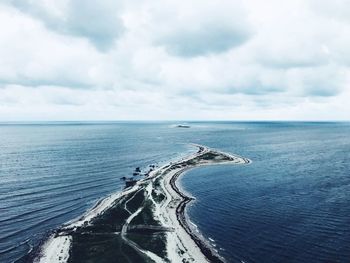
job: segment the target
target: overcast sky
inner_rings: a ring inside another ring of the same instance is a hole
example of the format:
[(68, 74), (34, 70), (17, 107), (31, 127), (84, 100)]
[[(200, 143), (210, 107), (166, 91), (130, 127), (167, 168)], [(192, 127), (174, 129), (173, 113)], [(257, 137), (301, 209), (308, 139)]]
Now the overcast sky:
[(222, 120), (350, 120), (350, 8), (348, 0), (220, 0), (216, 1), (142, 0), (136, 1), (104, 0), (0, 0), (0, 121), (19, 120), (133, 120), (193, 119)]

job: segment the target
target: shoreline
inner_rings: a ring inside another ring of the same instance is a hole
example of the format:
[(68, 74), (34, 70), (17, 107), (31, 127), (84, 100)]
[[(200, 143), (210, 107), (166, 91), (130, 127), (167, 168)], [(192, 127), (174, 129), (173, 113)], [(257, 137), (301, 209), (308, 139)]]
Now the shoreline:
[[(250, 164), (250, 160), (237, 155), (227, 154), (201, 145), (191, 144), (200, 150), (186, 157), (174, 162), (170, 162), (155, 170), (149, 173), (147, 177), (137, 181), (134, 185), (124, 189), (123, 191), (112, 194), (100, 200), (89, 210), (81, 216), (68, 222), (50, 236), (39, 249), (39, 252), (32, 261), (37, 263), (52, 262), (64, 263), (68, 261), (73, 245), (73, 235), (80, 229), (92, 225), (95, 219), (102, 216), (116, 205), (121, 203), (129, 197), (129, 202), (140, 191), (144, 191), (146, 200), (152, 203), (154, 207), (153, 212), (153, 219), (160, 222), (161, 227), (175, 230), (166, 232), (166, 239), (165, 243), (167, 254), (167, 259), (171, 262), (180, 262), (189, 260), (195, 262), (214, 262), (221, 263), (225, 261), (208, 241), (203, 236), (198, 230), (193, 227), (186, 213), (186, 207), (194, 198), (187, 196), (184, 190), (176, 184), (179, 178), (188, 170), (201, 166), (223, 164)], [(144, 255), (156, 262), (164, 262), (161, 257), (152, 252), (143, 249), (134, 242), (127, 238), (127, 232), (131, 221), (139, 214), (141, 214), (144, 207), (141, 206), (136, 212), (132, 213), (122, 226), (121, 237), (125, 242), (140, 254)], [(154, 191), (164, 193), (164, 199), (160, 202), (156, 202), (152, 196)]]
[[(220, 263), (225, 263), (226, 261), (215, 249), (199, 231), (192, 226), (195, 225), (191, 222), (186, 212), (186, 208), (188, 204), (192, 202), (195, 198), (187, 195), (187, 193), (180, 187), (182, 186), (176, 183), (179, 182), (179, 178), (185, 174), (189, 170), (202, 166), (215, 165), (232, 164), (232, 161), (226, 161), (228, 162), (214, 163), (207, 163), (190, 166), (180, 169), (174, 173), (170, 180), (170, 186), (182, 199), (176, 208), (176, 216), (178, 221), (182, 227), (191, 238), (209, 262)], [(247, 164), (251, 163), (251, 160), (237, 155), (233, 155), (214, 150), (208, 147), (200, 145), (193, 145), (199, 148), (197, 154), (201, 155), (207, 152), (214, 152), (219, 154), (223, 154), (232, 158), (237, 158), (243, 161), (235, 164)]]
[(197, 232), (197, 235), (194, 230), (191, 226), (193, 224), (189, 219), (186, 212), (186, 208), (189, 203), (195, 199), (184, 194), (182, 190), (181, 192), (176, 184), (176, 182), (180, 176), (182, 176), (185, 171), (180, 171), (174, 175), (171, 181), (171, 187), (184, 199), (180, 203), (176, 209), (177, 218), (179, 222), (184, 229), (191, 237), (193, 241), (194, 241), (201, 251), (210, 262), (217, 263), (223, 263), (226, 261), (218, 253), (214, 252), (211, 246), (206, 241), (202, 235), (199, 236)]

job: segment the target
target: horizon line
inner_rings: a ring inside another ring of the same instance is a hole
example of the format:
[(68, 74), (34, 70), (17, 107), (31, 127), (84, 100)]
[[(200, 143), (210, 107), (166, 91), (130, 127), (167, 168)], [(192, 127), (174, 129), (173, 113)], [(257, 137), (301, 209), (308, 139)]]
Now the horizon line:
[(263, 120), (227, 120), (223, 119), (219, 120), (199, 120), (201, 119), (193, 120), (163, 120), (155, 119), (139, 120), (131, 119), (129, 120), (19, 120), (1, 121), (0, 119), (0, 124), (24, 124), (29, 123), (27, 124), (34, 123), (129, 123), (146, 122), (151, 123), (168, 122), (183, 123), (190, 122), (194, 123), (199, 122), (235, 122), (239, 123), (246, 122), (288, 122), (311, 123), (341, 123), (350, 122), (350, 120), (267, 120), (269, 119)]

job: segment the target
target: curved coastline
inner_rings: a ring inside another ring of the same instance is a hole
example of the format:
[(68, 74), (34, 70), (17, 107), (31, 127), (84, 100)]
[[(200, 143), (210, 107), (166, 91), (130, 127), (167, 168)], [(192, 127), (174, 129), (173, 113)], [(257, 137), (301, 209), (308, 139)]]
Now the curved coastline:
[(171, 187), (184, 199), (180, 203), (176, 209), (176, 213), (178, 221), (192, 239), (197, 245), (201, 251), (210, 262), (217, 263), (223, 263), (226, 261), (219, 254), (215, 252), (202, 235), (198, 235), (191, 226), (186, 212), (186, 208), (189, 203), (195, 199), (186, 195), (185, 195), (183, 191), (179, 190), (178, 186), (176, 184), (177, 179), (186, 171), (180, 171), (174, 175), (171, 181)]
[[(120, 204), (128, 198), (128, 203), (141, 190), (145, 192), (145, 200), (152, 202), (154, 207), (153, 212), (153, 219), (160, 222), (160, 226), (164, 229), (173, 229), (165, 233), (166, 239), (165, 243), (167, 253), (166, 257), (169, 262), (186, 262), (190, 260), (194, 262), (225, 262), (225, 259), (221, 257), (204, 237), (192, 227), (190, 222), (186, 213), (186, 207), (194, 198), (187, 196), (181, 188), (176, 183), (179, 177), (189, 170), (199, 166), (221, 164), (247, 164), (251, 162), (249, 159), (236, 155), (231, 155), (200, 145), (191, 144), (198, 147), (198, 151), (191, 155), (175, 162), (171, 162), (153, 171), (145, 178), (137, 182), (132, 186), (98, 201), (95, 205), (82, 216), (66, 224), (60, 229), (54, 232), (42, 245), (38, 254), (33, 261), (36, 262), (55, 262), (64, 263), (68, 261), (72, 248), (74, 233), (80, 229), (91, 225), (98, 217), (102, 216), (117, 204)], [(164, 262), (163, 259), (154, 253), (143, 249), (134, 242), (127, 238), (127, 233), (130, 227), (129, 224), (138, 214), (141, 214), (144, 207), (140, 206), (138, 210), (130, 215), (122, 226), (120, 234), (123, 240), (143, 257), (147, 257), (156, 262)], [(164, 200), (157, 202), (152, 196), (154, 191), (164, 193)], [(124, 207), (128, 210), (125, 203)]]
[[(186, 210), (187, 205), (195, 199), (195, 198), (188, 196), (182, 188), (177, 183), (179, 178), (185, 174), (189, 170), (195, 168), (199, 166), (221, 164), (230, 164), (231, 160), (227, 162), (199, 164), (193, 167), (187, 167), (180, 170), (175, 173), (170, 180), (170, 185), (172, 188), (182, 199), (179, 203), (176, 209), (176, 214), (178, 221), (183, 228), (191, 238), (196, 244), (202, 253), (208, 260), (209, 262), (218, 263), (226, 263), (225, 259), (218, 253), (198, 230), (194, 229), (191, 222), (187, 215)], [(240, 164), (247, 164), (251, 163), (251, 160), (237, 155), (233, 155), (214, 150), (202, 145), (197, 145), (193, 145), (199, 148), (198, 154), (202, 154), (206, 152), (214, 152), (219, 154), (223, 154), (233, 159), (239, 158), (241, 160)]]

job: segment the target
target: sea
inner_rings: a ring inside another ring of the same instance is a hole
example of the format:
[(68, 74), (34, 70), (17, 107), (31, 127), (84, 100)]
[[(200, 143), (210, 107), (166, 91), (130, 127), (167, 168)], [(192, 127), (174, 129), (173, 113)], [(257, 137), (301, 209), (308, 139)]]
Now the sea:
[(182, 176), (179, 183), (195, 199), (187, 209), (187, 214), (194, 226), (228, 262), (247, 263), (289, 263), (350, 262), (350, 122), (185, 122), (190, 128), (177, 128), (178, 122), (34, 122), (30, 123), (0, 123), (0, 263), (28, 261), (27, 254), (37, 247), (49, 233), (63, 224), (80, 216), (102, 198), (124, 188), (122, 177), (143, 178), (132, 174), (137, 166), (146, 172), (151, 164), (160, 165), (197, 151), (190, 143), (201, 144), (230, 153), (237, 154), (250, 159), (253, 163), (246, 165), (217, 165), (192, 169)]

